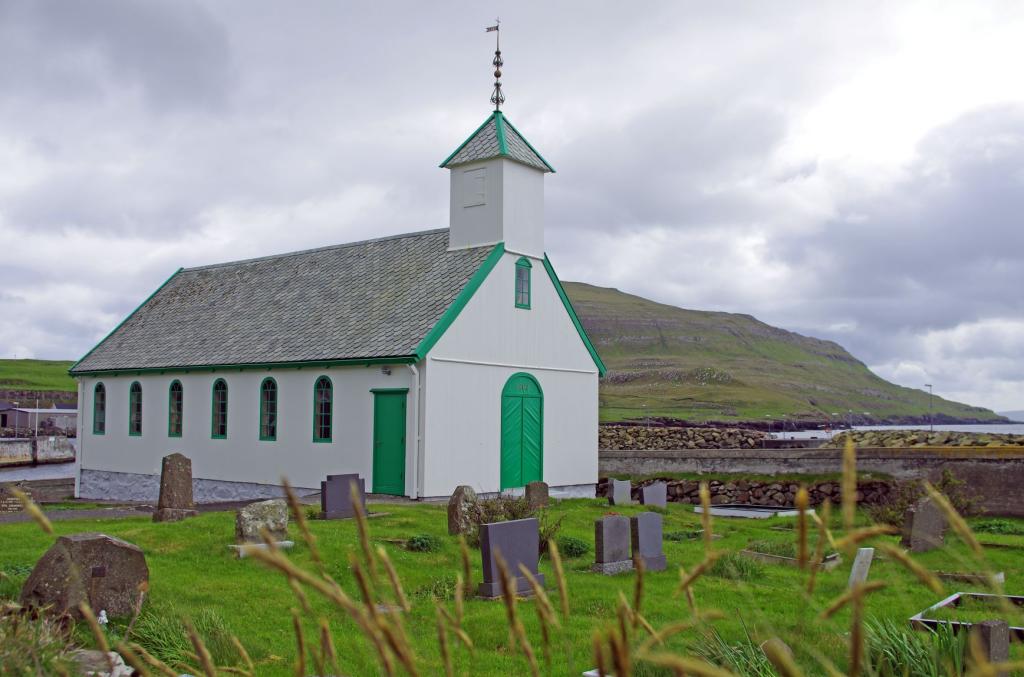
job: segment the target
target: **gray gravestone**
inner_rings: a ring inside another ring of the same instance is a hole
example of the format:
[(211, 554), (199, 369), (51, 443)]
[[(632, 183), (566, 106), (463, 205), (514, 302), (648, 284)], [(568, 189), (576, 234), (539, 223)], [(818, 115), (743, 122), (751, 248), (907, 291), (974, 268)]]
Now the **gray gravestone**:
[(528, 482), (525, 488), (525, 496), (528, 504), (531, 509), (539, 509), (547, 506), (549, 498), (549, 488), (547, 483), (540, 481)]
[(667, 486), (665, 482), (656, 482), (643, 486), (640, 491), (640, 500), (641, 504), (651, 506), (657, 506), (663, 508), (667, 506)]
[(56, 614), (67, 612), (77, 618), (82, 618), (77, 605), (86, 601), (96, 614), (103, 609), (112, 617), (125, 616), (135, 613), (149, 580), (149, 572), (142, 550), (135, 545), (114, 537), (97, 533), (81, 533), (60, 537), (39, 559), (22, 588), (20, 599), (21, 604), (37, 608), (51, 606)]
[(932, 499), (925, 497), (905, 511), (901, 545), (916, 553), (929, 551), (942, 546), (944, 541), (944, 532), (946, 528), (946, 519), (941, 510)]
[(275, 541), (286, 541), (288, 536), (287, 531), (289, 511), (287, 503), (283, 498), (252, 503), (236, 511), (236, 525), (235, 534), (237, 543), (262, 543), (261, 530), (266, 529), (269, 533), (270, 538)]
[(523, 564), (543, 587), (544, 577), (538, 571), (539, 547), (539, 522), (534, 518), (484, 524), (480, 528), (480, 545), (483, 569), (483, 580), (478, 587), (478, 596), (486, 598), (495, 598), (502, 595), (503, 588), (496, 558), (497, 553), (504, 559), (517, 594), (529, 594), (532, 589), (527, 579), (520, 574), (519, 565)]
[(867, 580), (875, 551), (874, 548), (859, 548), (856, 555), (853, 563), (848, 581), (848, 587), (851, 588), (856, 584), (865, 582)]
[(455, 489), (450, 498), (447, 506), (448, 526), (448, 535), (468, 534), (473, 528), (476, 516), (480, 513), (479, 501), (474, 490), (469, 485), (460, 485)]
[(152, 521), (157, 522), (179, 521), (186, 518), (199, 515), (194, 508), (192, 478), (192, 468), (190, 459), (179, 453), (174, 453), (162, 458), (162, 464), (159, 496), (157, 509), (153, 514)]
[(609, 479), (608, 499), (610, 504), (619, 506), (624, 505), (629, 505), (632, 503), (631, 496), (631, 482), (627, 480), (623, 480)]
[[(1009, 660), (1009, 627), (1007, 622), (1002, 620), (989, 620), (973, 624), (972, 629), (978, 636), (981, 642), (982, 654), (990, 663), (1001, 663)], [(998, 672), (1001, 677), (1009, 674), (1006, 672)]]
[(608, 515), (595, 521), (595, 561), (591, 571), (609, 575), (632, 570), (634, 566), (630, 556), (631, 534), (630, 519), (622, 515)]
[(662, 549), (662, 517), (659, 513), (645, 512), (631, 517), (631, 535), (632, 555), (634, 559), (638, 557), (642, 559), (647, 571), (660, 571), (666, 569), (666, 558)]
[(328, 475), (326, 481), (321, 481), (321, 519), (342, 519), (354, 517), (355, 513), (352, 500), (352, 483), (356, 485), (361, 506), (365, 514), (365, 480), (361, 479), (358, 474), (343, 474), (339, 475)]

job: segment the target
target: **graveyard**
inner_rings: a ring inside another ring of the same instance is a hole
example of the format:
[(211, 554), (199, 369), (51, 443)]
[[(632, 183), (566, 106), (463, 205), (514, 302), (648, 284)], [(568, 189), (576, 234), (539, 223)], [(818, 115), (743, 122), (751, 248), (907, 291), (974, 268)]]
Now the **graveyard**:
[[(179, 619), (190, 618), (218, 666), (245, 666), (229, 636), (238, 636), (260, 675), (295, 675), (297, 655), (293, 613), (297, 613), (308, 652), (304, 674), (317, 674), (312, 654), (318, 652), (321, 618), (327, 621), (342, 674), (383, 674), (373, 646), (349, 615), (307, 586), (301, 601), (281, 574), (254, 557), (241, 558), (228, 546), (253, 539), (232, 509), (157, 523), (149, 516), (54, 521), (50, 536), (32, 521), (0, 525), (0, 600), (15, 602), (36, 561), (62, 536), (97, 531), (137, 546), (145, 555), (149, 579), (144, 603), (132, 631), (132, 640), (166, 661), (191, 650)], [(872, 560), (844, 547), (840, 566), (816, 571), (814, 594), (806, 594), (808, 572), (797, 567), (775, 565), (739, 554), (750, 547), (781, 552), (798, 547), (798, 517), (750, 519), (713, 516), (711, 548), (724, 554), (689, 587), (697, 613), (710, 619), (666, 639), (662, 650), (719, 661), (735, 674), (772, 674), (757, 646), (775, 636), (784, 640), (808, 674), (824, 674), (823, 661), (847, 670), (851, 609), (849, 603), (825, 618), (826, 609), (846, 592), (855, 555), (862, 580), (884, 585), (864, 598), (863, 618), (868, 656), (877, 641), (871, 628), (895, 627), (901, 633), (920, 636), (908, 619), (958, 591), (991, 592), (983, 582), (945, 580), (942, 593), (931, 590), (887, 551), (877, 550)], [(619, 626), (619, 606), (635, 606), (637, 573), (631, 564), (596, 569), (597, 547), (620, 564), (639, 523), (660, 521), (665, 570), (658, 571), (658, 557), (646, 557), (639, 611), (654, 630), (696, 618), (685, 593), (679, 592), (680, 566), (691, 574), (706, 557), (702, 518), (690, 505), (611, 505), (604, 499), (551, 500), (538, 514), (541, 530), (563, 544), (562, 560), (569, 615), (561, 618), (558, 576), (548, 555), (540, 558), (537, 578), (557, 612), (560, 627), (551, 627), (547, 648), (528, 584), (516, 586), (523, 595), (515, 607), (543, 674), (580, 674), (595, 667), (593, 635)], [(448, 534), (445, 504), (377, 503), (367, 502), (369, 545), (384, 550), (397, 573), (410, 609), (404, 613), (383, 571), (371, 595), (386, 613), (400, 614), (419, 674), (444, 674), (435, 604), (455, 615), (457, 578), (463, 570), (459, 538)], [(454, 674), (531, 674), (523, 651), (510, 647), (510, 631), (499, 583), (497, 600), (465, 595), (462, 628), (474, 646), (472, 654), (451, 631), (446, 636)], [(1007, 533), (978, 533), (983, 546), (978, 556), (950, 529), (939, 546), (912, 554), (913, 560), (932, 572), (1002, 572), (1007, 595), (1024, 592), (1024, 536)], [(355, 519), (319, 519), (319, 506), (309, 505), (304, 514), (327, 572), (354, 601), (363, 599), (353, 561), (368, 571)], [(318, 567), (292, 516), (284, 535), (295, 544), (282, 555), (305, 571), (316, 572)], [(469, 548), (474, 594), (486, 579), (480, 549), (503, 536), (481, 530), (479, 546)], [(130, 615), (112, 615), (106, 633), (116, 641), (124, 632)], [(899, 546), (899, 535), (880, 535), (856, 546)], [(73, 636), (84, 647), (96, 645), (85, 623), (77, 623)], [(723, 655), (739, 656), (752, 646), (759, 657), (744, 665), (731, 665)], [(634, 674), (672, 674), (634, 659)], [(642, 625), (630, 631), (634, 649), (650, 636)], [(838, 540), (844, 533), (837, 509), (829, 521)], [(1005, 520), (1004, 532), (1024, 532), (1024, 521)], [(280, 515), (259, 513), (258, 517), (280, 530)], [(1012, 643), (1009, 658), (1024, 659), (1021, 643)], [(608, 528), (595, 540), (595, 521), (607, 519)], [(817, 529), (812, 522), (808, 547), (814, 550)], [(857, 513), (856, 527), (869, 526), (867, 516)], [(641, 540), (658, 538), (655, 531), (644, 531)]]

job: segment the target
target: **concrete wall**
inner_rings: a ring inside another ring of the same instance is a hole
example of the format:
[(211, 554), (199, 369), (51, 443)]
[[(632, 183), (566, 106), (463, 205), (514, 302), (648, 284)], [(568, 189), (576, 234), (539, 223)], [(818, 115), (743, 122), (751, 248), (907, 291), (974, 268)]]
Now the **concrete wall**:
[(76, 456), (74, 444), (67, 438), (59, 436), (41, 436), (34, 438), (0, 438), (0, 468), (16, 466), (52, 463), (71, 463), (75, 461)]
[(515, 254), (508, 254), (502, 258), (452, 326), (428, 355), (425, 380), (423, 492), (427, 496), (447, 496), (458, 484), (468, 484), (480, 492), (498, 492), (500, 481), (501, 392), (508, 379), (515, 373), (526, 372), (537, 378), (544, 395), (543, 479), (551, 486), (595, 484), (597, 476), (598, 371), (540, 261), (533, 259), (530, 309), (516, 309), (514, 301)]
[[(1018, 447), (939, 447), (931, 448), (912, 447), (908, 448), (861, 448), (857, 450), (858, 471), (882, 473), (898, 479), (938, 479), (946, 469), (967, 482), (971, 488), (981, 499), (981, 506), (992, 515), (1024, 516), (1024, 451)], [(600, 455), (600, 471), (602, 475), (621, 474), (653, 474), (671, 472), (713, 474), (824, 474), (841, 472), (842, 449), (776, 449), (640, 451), (621, 451), (601, 450)]]
[[(133, 376), (83, 378), (80, 453), (83, 480), (79, 495), (89, 498), (135, 498), (111, 494), (107, 497), (98, 478), (107, 477), (111, 492), (122, 492), (138, 475), (159, 476), (162, 456), (178, 451), (191, 458), (194, 478), (246, 484), (276, 485), (284, 475), (296, 486), (317, 487), (327, 473), (359, 473), (372, 487), (373, 388), (412, 387), (411, 371), (401, 365), (390, 365), (391, 375), (383, 374), (381, 366), (369, 366), (238, 371), (227, 370)], [(334, 394), (332, 442), (313, 443), (313, 386), (322, 374), (332, 379)], [(278, 428), (276, 441), (259, 441), (259, 391), (263, 378), (272, 376), (278, 384)], [(211, 387), (218, 377), (228, 382), (228, 433), (226, 439), (211, 439)], [(183, 384), (183, 435), (179, 438), (168, 437), (168, 388), (174, 378)], [(131, 382), (138, 380), (143, 387), (143, 423), (141, 436), (128, 436), (128, 393)], [(96, 436), (92, 431), (92, 400), (96, 381), (103, 381), (107, 391), (106, 434)], [(127, 474), (123, 481), (113, 481), (111, 475), (93, 475), (89, 483), (84, 482), (88, 471)], [(407, 434), (407, 464), (414, 460), (412, 436)], [(406, 477), (412, 476), (407, 466)]]

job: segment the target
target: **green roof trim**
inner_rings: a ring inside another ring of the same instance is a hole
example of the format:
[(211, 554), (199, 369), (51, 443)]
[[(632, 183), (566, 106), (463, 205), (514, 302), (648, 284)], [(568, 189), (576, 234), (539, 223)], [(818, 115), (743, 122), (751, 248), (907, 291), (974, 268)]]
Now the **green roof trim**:
[(457, 155), (493, 122), (495, 127), (495, 136), (497, 143), (497, 152), (490, 156), (478, 159), (482, 160), (498, 157), (506, 158), (532, 166), (537, 166), (529, 162), (525, 162), (522, 157), (517, 157), (509, 148), (507, 126), (537, 158), (551, 174), (556, 171), (548, 162), (504, 115), (501, 111), (494, 111), (485, 119), (483, 123), (458, 146), (438, 167), (447, 168)]
[(418, 360), (422, 360), (452, 324), (501, 258), (505, 251), (504, 242), (495, 245), (492, 251), (469, 280), (435, 325), (422, 340), (416, 350), (416, 356)]
[(180, 267), (143, 301), (112, 330), (72, 366), (68, 369), (68, 373), (72, 375), (76, 367), (90, 355), (102, 344), (115, 333), (132, 317), (167, 285), (176, 276), (185, 269)]
[(551, 263), (546, 254), (544, 255), (543, 264), (564, 306), (598, 369), (600, 376), (604, 376), (607, 370), (598, 353), (589, 338), (558, 278)]

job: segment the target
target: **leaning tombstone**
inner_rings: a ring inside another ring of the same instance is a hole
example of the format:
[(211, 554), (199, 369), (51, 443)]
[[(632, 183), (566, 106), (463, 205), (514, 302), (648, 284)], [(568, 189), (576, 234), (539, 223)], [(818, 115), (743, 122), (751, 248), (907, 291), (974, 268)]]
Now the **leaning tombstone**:
[(859, 548), (856, 555), (853, 563), (848, 581), (848, 587), (852, 588), (857, 584), (863, 583), (867, 580), (874, 555), (874, 548)]
[(246, 545), (264, 548), (268, 547), (261, 534), (265, 531), (276, 547), (287, 549), (293, 547), (294, 542), (289, 540), (287, 531), (289, 510), (287, 503), (283, 498), (252, 503), (236, 511), (235, 535), (237, 545), (227, 546), (236, 551), (239, 558), (246, 557)]
[(938, 505), (929, 497), (925, 497), (905, 511), (901, 545), (916, 553), (929, 551), (942, 546), (944, 542), (944, 532), (947, 526), (945, 517)]
[[(990, 663), (1002, 663), (1009, 660), (1009, 626), (1005, 620), (989, 620), (973, 624), (972, 629), (978, 639), (982, 656)], [(999, 677), (1004, 677), (1010, 673), (1001, 671), (993, 674)]]
[(321, 519), (340, 519), (353, 518), (355, 514), (352, 495), (352, 485), (355, 484), (361, 507), (365, 514), (365, 481), (357, 474), (343, 474), (339, 475), (327, 475), (326, 481), (321, 481)]
[(595, 521), (595, 562), (590, 569), (595, 572), (610, 575), (632, 570), (635, 566), (630, 556), (631, 534), (630, 519), (622, 515), (607, 515)]
[(525, 488), (525, 495), (529, 508), (534, 510), (548, 506), (549, 496), (549, 488), (547, 483), (540, 481), (528, 482)]
[(449, 535), (469, 534), (476, 523), (476, 518), (480, 510), (478, 498), (473, 488), (467, 485), (459, 485), (453, 492), (447, 504), (448, 530)]
[(36, 608), (50, 606), (58, 613), (67, 612), (77, 618), (82, 617), (78, 607), (84, 601), (97, 612), (104, 610), (111, 616), (124, 616), (136, 613), (149, 580), (149, 572), (142, 549), (133, 544), (101, 533), (80, 533), (61, 537), (40, 558), (22, 588), (20, 599), (22, 605)]
[(655, 506), (665, 508), (667, 505), (667, 484), (664, 482), (655, 482), (644, 486), (640, 490), (640, 501), (642, 505)]
[(162, 461), (159, 499), (157, 509), (153, 514), (152, 521), (157, 522), (179, 521), (199, 514), (195, 509), (193, 498), (192, 467), (191, 460), (178, 452), (164, 457)]
[(489, 599), (500, 597), (504, 591), (497, 561), (499, 555), (504, 561), (517, 595), (529, 594), (533, 591), (528, 580), (520, 570), (520, 563), (531, 573), (542, 587), (544, 583), (544, 576), (538, 572), (539, 546), (539, 523), (535, 517), (517, 520), (484, 524), (480, 528), (480, 545), (482, 560), (483, 580), (478, 587), (478, 596)]
[(609, 479), (608, 499), (610, 504), (619, 506), (632, 504), (631, 493), (631, 481), (625, 480)]
[(660, 571), (665, 569), (667, 563), (662, 547), (662, 516), (658, 513), (644, 512), (630, 518), (631, 524), (631, 537), (632, 555), (634, 559), (641, 558), (644, 564), (644, 568), (649, 571)]

